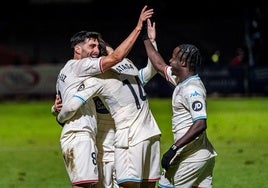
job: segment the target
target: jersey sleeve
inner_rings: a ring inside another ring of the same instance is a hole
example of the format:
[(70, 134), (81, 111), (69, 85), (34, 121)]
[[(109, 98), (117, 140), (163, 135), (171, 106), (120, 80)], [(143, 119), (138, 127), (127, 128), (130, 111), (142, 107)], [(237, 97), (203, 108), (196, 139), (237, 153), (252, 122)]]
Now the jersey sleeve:
[(176, 86), (178, 84), (178, 80), (176, 76), (174, 75), (172, 75), (171, 66), (168, 66), (168, 64), (165, 68), (164, 75), (165, 73), (165, 79), (173, 85)]
[(73, 117), (78, 109), (83, 105), (84, 101), (83, 102), (80, 98), (74, 97), (73, 96), (70, 100), (63, 104), (62, 108), (60, 112), (57, 117), (57, 119), (60, 123), (64, 123)]
[(100, 82), (94, 77), (90, 77), (80, 84), (77, 91), (70, 100), (66, 101), (63, 105), (61, 110), (57, 117), (58, 121), (62, 123), (63, 123), (70, 119), (82, 105), (86, 103), (87, 100), (93, 98), (98, 91), (101, 86)]
[(59, 114), (57, 113), (59, 112), (55, 111), (54, 106), (53, 104), (51, 108), (51, 113), (53, 116), (57, 116)]
[(88, 76), (94, 76), (103, 72), (102, 70), (101, 61), (101, 57), (99, 58), (95, 58), (87, 57), (89, 58), (84, 58), (77, 61), (81, 61), (79, 63), (75, 63), (75, 66), (73, 66), (73, 70), (79, 77)]
[[(153, 66), (149, 58), (148, 57), (147, 66), (139, 70), (139, 77), (141, 81), (142, 85), (144, 85), (150, 81), (150, 80), (157, 72)], [(152, 43), (156, 50), (157, 50), (157, 46), (156, 42), (154, 42)]]
[(205, 119), (207, 118), (206, 107), (206, 101), (205, 96), (202, 90), (198, 87), (191, 86), (187, 88), (188, 90), (185, 97), (187, 101), (188, 105), (193, 121), (195, 121), (199, 119)]
[(87, 101), (89, 99), (94, 97), (100, 90), (103, 86), (101, 79), (94, 77), (89, 77), (81, 83), (79, 87), (77, 92), (74, 95), (74, 97), (80, 98), (81, 101)]

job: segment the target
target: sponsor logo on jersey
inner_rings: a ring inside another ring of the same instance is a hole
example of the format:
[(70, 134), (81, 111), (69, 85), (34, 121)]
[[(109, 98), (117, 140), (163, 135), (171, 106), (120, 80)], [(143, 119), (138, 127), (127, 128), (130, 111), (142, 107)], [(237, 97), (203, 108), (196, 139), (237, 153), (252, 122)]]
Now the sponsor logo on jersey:
[(195, 101), (194, 103), (193, 101), (192, 108), (194, 111), (199, 111), (203, 108), (203, 104), (199, 101)]
[(199, 96), (201, 95), (196, 91), (193, 92), (195, 93), (191, 93), (190, 97)]
[(105, 106), (99, 98), (94, 98), (94, 101), (96, 108), (97, 113), (104, 114), (108, 114), (109, 112)]

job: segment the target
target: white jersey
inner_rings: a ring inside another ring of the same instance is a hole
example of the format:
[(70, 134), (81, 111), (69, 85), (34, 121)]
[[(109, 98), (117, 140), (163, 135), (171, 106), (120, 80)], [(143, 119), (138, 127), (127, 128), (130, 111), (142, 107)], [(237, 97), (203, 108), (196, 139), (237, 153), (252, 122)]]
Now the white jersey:
[(114, 142), (115, 128), (115, 124), (113, 118), (112, 118), (110, 113), (102, 102), (98, 97), (94, 97), (95, 107), (96, 105), (97, 117), (97, 133), (96, 142), (98, 149), (98, 157), (101, 161), (105, 162), (109, 162), (114, 161)]
[[(199, 76), (195, 74), (177, 85), (176, 86), (173, 92), (172, 99), (172, 109), (173, 113), (172, 120), (172, 130), (174, 137), (175, 142), (183, 136), (193, 124), (195, 120), (207, 118), (206, 107), (206, 90)], [(183, 159), (183, 156), (187, 156), (186, 161), (190, 162), (203, 161), (215, 156), (216, 153), (212, 145), (208, 139), (204, 131), (200, 136), (190, 143), (180, 149), (181, 151), (180, 155)], [(177, 82), (177, 79), (171, 73), (170, 67), (168, 67), (166, 73), (166, 77), (174, 86)]]
[(127, 147), (130, 145), (134, 145), (151, 137), (162, 134), (149, 108), (149, 105), (146, 94), (139, 78), (139, 71), (131, 61), (127, 59), (126, 59), (118, 64), (112, 69), (100, 75), (86, 79), (81, 85), (76, 94), (73, 102), (68, 103), (69, 107), (65, 105), (58, 116), (59, 119), (65, 119), (69, 111), (68, 108), (74, 109), (76, 106), (77, 100), (86, 101), (91, 98), (98, 95), (104, 101), (106, 106), (110, 112), (115, 122), (116, 127), (115, 144), (116, 147)]
[(93, 76), (102, 73), (101, 67), (100, 66), (100, 62), (101, 58), (86, 58), (79, 60), (75, 60), (73, 59), (68, 61), (62, 69), (61, 69), (59, 74), (57, 78), (56, 88), (56, 92), (60, 95), (61, 98), (63, 103), (72, 97), (74, 93), (75, 93), (81, 82), (82, 81), (88, 76)]
[[(64, 157), (65, 165), (67, 171), (73, 186), (81, 182), (98, 182), (99, 178), (97, 164), (91, 161), (96, 161), (97, 150), (96, 145), (97, 122), (96, 121), (96, 111), (93, 100), (88, 100), (86, 105), (82, 106), (76, 113), (71, 120), (65, 124), (62, 130), (60, 140), (62, 152)], [(56, 86), (56, 90), (57, 94), (59, 94), (63, 104), (71, 98), (72, 98), (78, 87), (80, 82), (88, 76), (92, 76), (101, 73), (101, 58), (85, 58), (80, 60), (69, 60), (61, 70), (58, 76)], [(72, 151), (72, 154), (69, 152)]]
[[(115, 125), (114, 121), (110, 113), (102, 102), (98, 97), (95, 97), (94, 100), (97, 112), (97, 120), (98, 130), (97, 139), (97, 143), (99, 150), (99, 155), (102, 159), (102, 161), (106, 162), (110, 161), (114, 161), (114, 153), (113, 155), (114, 147)], [(147, 66), (143, 68), (138, 71), (138, 76), (142, 84), (143, 85), (144, 85), (157, 73), (155, 69), (153, 67), (151, 63), (148, 58), (148, 61)], [(130, 71), (124, 67), (129, 65), (124, 63), (125, 61), (122, 62), (117, 65), (111, 68), (114, 70), (121, 73), (123, 70), (125, 75), (126, 74), (130, 74), (134, 73), (135, 76), (137, 70), (133, 71)], [(128, 60), (130, 59), (125, 59)]]
[[(93, 76), (102, 73), (101, 64), (101, 58), (85, 58), (80, 60), (69, 60), (61, 70), (58, 76), (56, 86), (56, 92), (60, 95), (63, 104), (71, 98), (72, 98), (82, 80), (83, 80), (88, 76)], [(64, 126), (62, 133), (62, 136), (65, 132), (72, 131), (81, 131), (83, 130), (92, 132), (96, 134), (96, 112), (93, 101), (89, 100), (87, 105), (81, 107), (73, 117), (71, 123), (68, 124), (68, 126)]]

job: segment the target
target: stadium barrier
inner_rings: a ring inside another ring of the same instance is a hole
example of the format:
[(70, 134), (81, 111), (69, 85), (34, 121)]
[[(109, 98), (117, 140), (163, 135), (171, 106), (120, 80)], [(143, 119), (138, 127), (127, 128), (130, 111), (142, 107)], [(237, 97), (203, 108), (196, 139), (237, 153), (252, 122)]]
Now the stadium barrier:
[[(199, 74), (207, 89), (207, 94), (212, 94), (216, 93), (225, 95), (232, 94), (250, 95), (253, 94), (268, 95), (268, 67), (263, 66), (249, 67), (235, 67), (215, 65), (216, 66), (207, 66), (203, 67), (199, 70)], [(3, 98), (11, 96), (33, 96), (44, 97), (55, 96), (55, 87), (57, 75), (63, 65), (59, 64), (54, 65), (52, 64), (40, 64), (42, 65), (26, 66), (0, 66), (0, 97)], [(145, 87), (147, 94), (153, 97), (170, 97), (172, 94), (173, 86), (167, 83), (160, 75), (156, 75)]]

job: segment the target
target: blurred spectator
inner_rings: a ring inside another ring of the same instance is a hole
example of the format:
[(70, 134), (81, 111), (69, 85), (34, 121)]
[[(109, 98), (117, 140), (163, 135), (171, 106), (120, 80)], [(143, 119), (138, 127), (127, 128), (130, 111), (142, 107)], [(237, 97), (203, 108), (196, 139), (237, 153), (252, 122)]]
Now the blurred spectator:
[(249, 65), (253, 65), (262, 63), (263, 54), (263, 50), (265, 46), (262, 32), (264, 31), (264, 27), (263, 26), (265, 21), (264, 20), (264, 13), (262, 9), (258, 7), (248, 12), (248, 17), (246, 20), (245, 24), (246, 28), (245, 39), (248, 49), (249, 57)]
[(245, 55), (244, 50), (241, 48), (237, 48), (235, 52), (235, 57), (231, 60), (230, 65), (234, 66), (241, 65), (243, 64)]
[(221, 51), (217, 50), (212, 54), (211, 59), (212, 63), (215, 64), (219, 64), (220, 60), (220, 52)]

